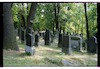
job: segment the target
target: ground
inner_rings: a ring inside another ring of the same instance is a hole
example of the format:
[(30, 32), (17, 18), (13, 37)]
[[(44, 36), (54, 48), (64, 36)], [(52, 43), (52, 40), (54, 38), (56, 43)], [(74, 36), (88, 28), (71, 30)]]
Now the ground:
[(40, 40), (39, 46), (35, 48), (36, 51), (34, 56), (29, 56), (25, 54), (25, 44), (20, 43), (19, 39), (18, 42), (18, 43), (20, 50), (20, 51), (4, 50), (3, 51), (3, 63), (5, 67), (42, 67), (40, 66), (45, 67), (78, 67), (76, 66), (80, 67), (89, 66), (93, 66), (91, 67), (97, 66), (97, 54), (91, 54), (84, 52), (72, 52), (72, 55), (66, 55), (63, 53), (62, 52), (61, 48), (58, 48), (57, 45), (57, 39), (55, 39), (53, 43), (49, 46), (45, 46), (44, 43), (43, 39), (41, 37), (40, 39), (39, 42)]

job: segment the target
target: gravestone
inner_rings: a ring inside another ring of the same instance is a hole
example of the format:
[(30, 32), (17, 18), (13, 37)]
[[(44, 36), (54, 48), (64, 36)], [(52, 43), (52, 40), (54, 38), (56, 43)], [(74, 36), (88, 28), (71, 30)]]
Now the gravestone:
[(62, 43), (63, 37), (61, 33), (59, 33), (58, 43), (58, 47), (61, 48), (62, 47)]
[(18, 34), (20, 40), (21, 38), (21, 30), (22, 29), (18, 28)]
[(78, 51), (82, 51), (82, 38), (79, 36), (71, 36), (71, 46), (73, 50)]
[(37, 46), (38, 46), (39, 39), (39, 35), (37, 34), (35, 34), (35, 41), (34, 45)]
[(97, 53), (97, 39), (94, 35), (92, 38), (91, 36), (87, 42), (88, 42), (87, 48), (87, 52), (92, 53)]
[(82, 50), (86, 51), (87, 49), (87, 45), (86, 41), (83, 40), (82, 46)]
[(39, 32), (39, 35), (42, 36), (42, 34), (43, 33)]
[(31, 33), (28, 33), (26, 36), (27, 40), (26, 41), (26, 45), (32, 47), (34, 43), (33, 39), (34, 41), (33, 36)]
[(25, 43), (25, 30), (23, 28), (21, 31), (21, 43)]
[(43, 39), (45, 39), (45, 32), (42, 33)]
[(54, 36), (52, 30), (50, 33), (51, 41), (50, 39), (51, 43), (53, 43), (53, 40)]
[(62, 46), (62, 53), (63, 51), (66, 55), (67, 54), (71, 55), (72, 54), (71, 45), (71, 36), (65, 35), (63, 35), (63, 39)]
[(30, 53), (32, 55), (36, 54), (35, 53), (34, 41), (34, 37), (33, 32), (31, 28), (28, 28), (27, 30), (28, 32), (26, 34), (26, 42), (25, 51), (26, 53)]
[(45, 42), (45, 45), (50, 45), (50, 31), (48, 30), (46, 30), (45, 35), (44, 42), (45, 40), (44, 44)]

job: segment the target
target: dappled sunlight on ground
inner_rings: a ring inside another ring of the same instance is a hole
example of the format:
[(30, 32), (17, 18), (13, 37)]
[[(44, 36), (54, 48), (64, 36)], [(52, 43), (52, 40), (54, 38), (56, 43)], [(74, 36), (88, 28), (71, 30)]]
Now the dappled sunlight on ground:
[[(57, 45), (57, 40), (54, 40), (54, 44), (53, 42), (50, 46), (46, 46), (45, 47), (44, 42), (41, 38), (40, 41), (39, 46), (35, 48), (35, 55), (33, 56), (29, 56), (25, 54), (25, 50), (24, 48), (25, 44), (20, 44), (19, 42), (20, 51), (4, 50), (3, 53), (4, 53), (3, 56), (4, 56), (3, 58), (4, 62), (4, 66), (51, 66), (49, 67), (56, 66), (96, 66), (97, 64), (97, 54), (91, 54), (79, 52), (73, 52), (73, 54), (71, 55), (65, 55), (62, 51), (61, 53), (61, 48), (58, 48)], [(67, 63), (63, 64), (63, 61)]]

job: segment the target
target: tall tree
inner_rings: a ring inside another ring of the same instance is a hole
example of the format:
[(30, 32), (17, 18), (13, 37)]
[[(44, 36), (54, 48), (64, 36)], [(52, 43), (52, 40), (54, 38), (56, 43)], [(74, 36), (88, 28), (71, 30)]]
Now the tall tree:
[(87, 14), (86, 3), (84, 3), (85, 14), (86, 22), (86, 27), (87, 39), (89, 39), (89, 35), (88, 24), (88, 19)]
[[(3, 67), (3, 57), (1, 56), (0, 59), (0, 67)], [(1, 16), (0, 22), (2, 22), (3, 18), (3, 14), (2, 16), (3, 11), (0, 12), (0, 18)], [(0, 55), (2, 55), (4, 54), (2, 52), (4, 51), (2, 49), (3, 47), (1, 45), (0, 51)], [(1, 35), (0, 33), (0, 38), (2, 38), (3, 34), (3, 32), (2, 34), (3, 30), (0, 31)], [(3, 10), (3, 3), (1, 3), (0, 6), (1, 7), (0, 10)], [(3, 23), (1, 23), (0, 27), (2, 30), (3, 26)], [(1, 39), (0, 39), (1, 41), (3, 40)], [(1, 43), (3, 43), (2, 41)]]
[(28, 26), (32, 25), (29, 23), (34, 20), (36, 8), (37, 8), (37, 3), (32, 3), (28, 17), (27, 22), (27, 26)]
[(59, 26), (58, 21), (58, 4), (56, 2), (54, 6), (55, 6), (55, 20), (56, 26), (56, 30), (58, 30), (58, 24)]
[[(37, 3), (32, 3), (31, 6), (29, 14), (27, 20), (27, 26), (26, 31), (26, 35), (29, 33), (32, 32), (32, 28), (33, 25), (32, 24), (35, 16), (37, 5)], [(26, 37), (26, 45), (28, 40), (27, 36)], [(31, 29), (31, 30), (29, 30), (29, 26)], [(33, 33), (31, 33), (31, 34), (32, 34)]]
[(3, 6), (3, 25), (4, 23), (3, 30), (4, 28), (3, 36), (4, 34), (3, 39), (3, 48), (6, 49), (10, 49), (18, 51), (19, 49), (17, 44), (15, 31), (14, 26), (14, 25), (12, 17), (11, 4), (12, 3), (4, 3)]

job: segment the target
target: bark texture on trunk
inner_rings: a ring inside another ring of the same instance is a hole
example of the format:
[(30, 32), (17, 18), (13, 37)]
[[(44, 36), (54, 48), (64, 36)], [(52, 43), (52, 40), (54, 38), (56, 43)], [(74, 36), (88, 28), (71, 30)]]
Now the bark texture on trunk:
[(12, 17), (11, 7), (11, 3), (3, 3), (3, 25), (4, 23), (3, 28), (4, 32), (3, 33), (3, 49), (9, 49), (18, 51), (19, 49), (17, 44), (15, 31), (14, 26), (13, 20)]
[(30, 21), (33, 21), (35, 16), (37, 5), (37, 3), (32, 3), (28, 17), (27, 22), (27, 26), (28, 26), (32, 25), (30, 23)]
[(86, 22), (86, 27), (87, 39), (89, 39), (89, 35), (88, 24), (88, 19), (87, 14), (86, 3), (84, 3), (85, 14)]

